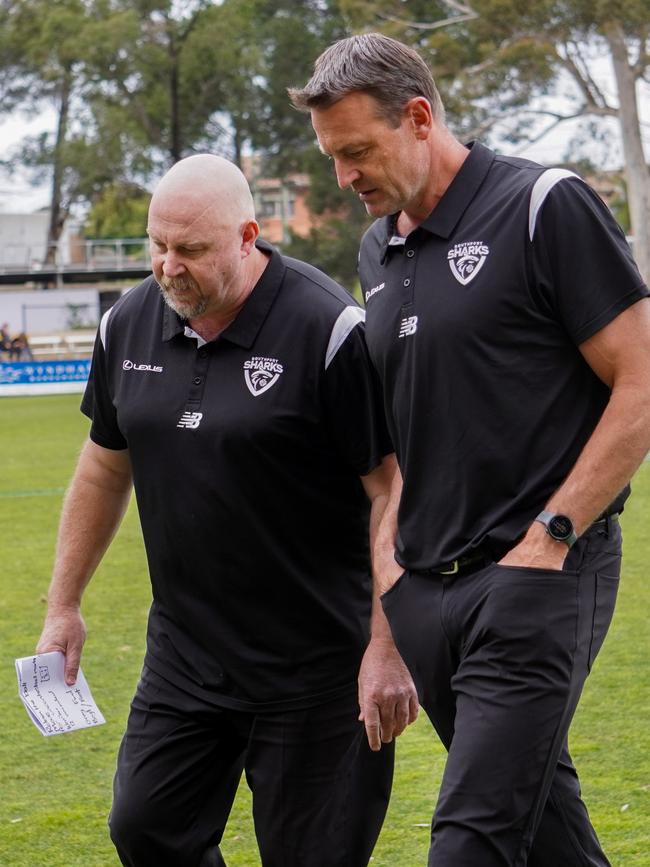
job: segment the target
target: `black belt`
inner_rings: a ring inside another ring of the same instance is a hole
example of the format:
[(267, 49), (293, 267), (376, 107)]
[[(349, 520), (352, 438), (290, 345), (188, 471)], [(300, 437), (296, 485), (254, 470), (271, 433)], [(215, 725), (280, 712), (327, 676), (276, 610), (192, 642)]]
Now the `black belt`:
[[(432, 568), (421, 571), (427, 574), (446, 575), (453, 575), (458, 576), (471, 573), (501, 559), (501, 557), (495, 557), (492, 551), (482, 546), (450, 562), (442, 564)], [(606, 524), (610, 521), (618, 520), (618, 513), (613, 513), (601, 517), (592, 523), (589, 528)], [(501, 556), (505, 556), (505, 549)]]
[(486, 566), (495, 561), (494, 555), (485, 548), (478, 548), (473, 551), (454, 560), (448, 563), (438, 565), (430, 569), (422, 570), (428, 574), (445, 575), (453, 575), (458, 576), (476, 571)]

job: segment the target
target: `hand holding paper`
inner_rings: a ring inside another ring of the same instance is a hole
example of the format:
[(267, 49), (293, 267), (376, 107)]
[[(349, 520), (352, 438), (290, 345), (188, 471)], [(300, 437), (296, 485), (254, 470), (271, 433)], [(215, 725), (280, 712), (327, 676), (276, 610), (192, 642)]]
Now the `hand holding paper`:
[(76, 682), (73, 686), (66, 685), (64, 677), (65, 656), (60, 650), (18, 659), (15, 662), (18, 681), (19, 694), (31, 719), (44, 736), (48, 736), (103, 724), (105, 720), (94, 701), (83, 673), (80, 668)]

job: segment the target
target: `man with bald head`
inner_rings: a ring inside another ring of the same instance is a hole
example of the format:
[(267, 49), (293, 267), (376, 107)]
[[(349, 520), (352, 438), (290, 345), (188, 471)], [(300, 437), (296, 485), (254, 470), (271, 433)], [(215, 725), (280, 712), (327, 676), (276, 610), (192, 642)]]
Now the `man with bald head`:
[(413, 684), (387, 633), (380, 607), (375, 605), (369, 641), (371, 602), (368, 539), (381, 518), (395, 468), (363, 336), (363, 312), (343, 289), (313, 267), (286, 257), (260, 239), (249, 188), (239, 169), (219, 157), (200, 154), (177, 163), (160, 182), (151, 201), (148, 226), (154, 275), (124, 295), (102, 319), (82, 410), (91, 420), (90, 432), (64, 503), (46, 620), (37, 651), (64, 651), (67, 683), (75, 681), (86, 632), (80, 609), (82, 593), (118, 527), (134, 486), (153, 589), (144, 665), (119, 754), (109, 829), (122, 863), (131, 867), (206, 867), (225, 864), (219, 846), (242, 771), (252, 791), (255, 826), (263, 867), (361, 867), (368, 862), (389, 801), (394, 739), (418, 712)]

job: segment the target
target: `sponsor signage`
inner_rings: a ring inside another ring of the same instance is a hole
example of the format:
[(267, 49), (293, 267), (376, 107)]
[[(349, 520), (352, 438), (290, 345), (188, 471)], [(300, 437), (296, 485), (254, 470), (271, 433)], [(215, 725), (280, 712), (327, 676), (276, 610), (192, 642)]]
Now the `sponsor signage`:
[(0, 362), (0, 395), (30, 395), (54, 393), (83, 392), (90, 370), (90, 359), (80, 360), (5, 362)]

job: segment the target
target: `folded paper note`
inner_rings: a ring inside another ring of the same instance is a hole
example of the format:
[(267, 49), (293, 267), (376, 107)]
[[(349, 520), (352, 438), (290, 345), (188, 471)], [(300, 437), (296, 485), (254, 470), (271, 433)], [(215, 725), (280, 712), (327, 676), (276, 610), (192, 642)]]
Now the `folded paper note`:
[(64, 681), (64, 654), (58, 651), (17, 659), (15, 662), (20, 696), (32, 721), (43, 735), (48, 736), (104, 724), (105, 720), (94, 701), (86, 680), (80, 668), (75, 685), (69, 687)]

